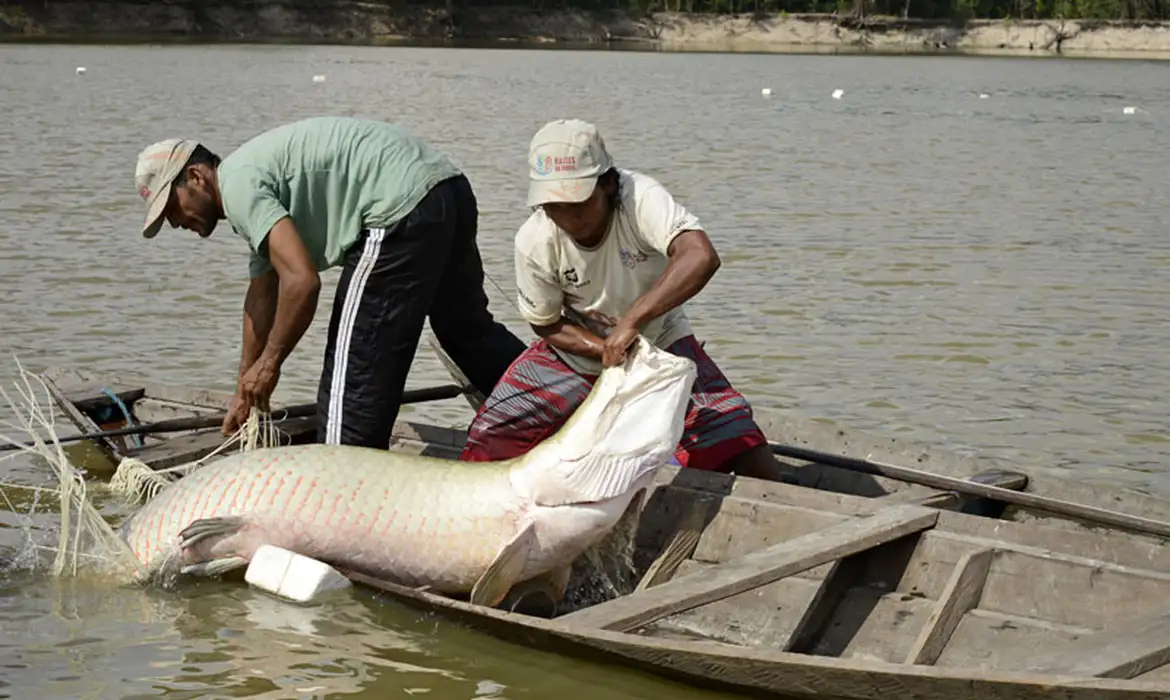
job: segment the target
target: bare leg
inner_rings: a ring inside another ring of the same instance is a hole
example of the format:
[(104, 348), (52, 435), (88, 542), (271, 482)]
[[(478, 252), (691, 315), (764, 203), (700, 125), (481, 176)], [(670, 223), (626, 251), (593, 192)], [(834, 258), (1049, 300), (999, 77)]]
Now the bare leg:
[(772, 454), (767, 445), (759, 445), (741, 453), (729, 461), (728, 470), (738, 475), (773, 481), (789, 483), (796, 483), (794, 478), (782, 467)]

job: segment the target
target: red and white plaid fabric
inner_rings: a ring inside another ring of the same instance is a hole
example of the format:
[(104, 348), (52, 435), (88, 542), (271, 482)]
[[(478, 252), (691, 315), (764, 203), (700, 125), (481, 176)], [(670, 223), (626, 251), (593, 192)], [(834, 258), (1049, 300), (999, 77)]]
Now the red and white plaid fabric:
[[(560, 359), (544, 339), (529, 346), (511, 365), (477, 414), (470, 427), (467, 442), (460, 459), (466, 461), (490, 461), (507, 459), (523, 454), (558, 430), (588, 395), (596, 376), (578, 374)], [(766, 443), (766, 438), (754, 420), (749, 403), (729, 382), (693, 336), (686, 336), (665, 349), (669, 352), (695, 360), (698, 372), (686, 418), (686, 428), (675, 457), (683, 467), (725, 472), (728, 460), (753, 447)]]

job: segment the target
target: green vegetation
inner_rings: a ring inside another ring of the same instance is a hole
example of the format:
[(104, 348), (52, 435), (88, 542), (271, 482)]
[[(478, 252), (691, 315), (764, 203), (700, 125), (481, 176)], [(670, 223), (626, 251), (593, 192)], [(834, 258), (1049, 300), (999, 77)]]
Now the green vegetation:
[(470, 8), (489, 6), (523, 6), (544, 10), (572, 9), (591, 10), (625, 10), (640, 14), (665, 11), (710, 14), (745, 13), (791, 14), (835, 14), (844, 20), (878, 16), (887, 19), (957, 20), (983, 19), (1006, 20), (1040, 20), (1044, 19), (1146, 21), (1170, 19), (1170, 0), (527, 0), (455, 0), (455, 6)]
[[(363, 42), (385, 37), (494, 37), (547, 36), (589, 38), (614, 35), (655, 38), (662, 25), (656, 21), (636, 22), (656, 13), (684, 13), (712, 19), (721, 15), (747, 15), (762, 26), (779, 20), (833, 22), (869, 35), (945, 27), (970, 28), (970, 21), (1013, 23), (1045, 22), (1054, 37), (1039, 48), (1060, 50), (1063, 40), (1108, 26), (1131, 28), (1170, 20), (1170, 0), (0, 0), (0, 38), (28, 38), (51, 35), (95, 37), (157, 35), (176, 37), (262, 37), (290, 39), (306, 35)], [(1077, 21), (1077, 26), (1066, 29), (1064, 21)]]

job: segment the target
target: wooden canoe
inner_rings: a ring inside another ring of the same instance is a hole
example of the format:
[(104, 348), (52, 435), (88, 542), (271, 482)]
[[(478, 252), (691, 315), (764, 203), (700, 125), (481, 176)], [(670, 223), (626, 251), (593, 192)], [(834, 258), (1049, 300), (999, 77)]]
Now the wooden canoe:
[[(629, 665), (698, 685), (753, 694), (860, 699), (1170, 699), (1170, 554), (1163, 537), (1101, 527), (1027, 508), (971, 510), (955, 494), (830, 466), (800, 462), (792, 464), (799, 486), (676, 468), (664, 468), (637, 528), (634, 575), (618, 596), (545, 617), (484, 607), (351, 574), (357, 582), (404, 603), (437, 613), (512, 642)], [(55, 368), (43, 375), (59, 405), (83, 433), (116, 424), (120, 405), (143, 422), (221, 412), (230, 397), (223, 394)], [(843, 454), (914, 465), (918, 469), (963, 480), (989, 468), (984, 462), (760, 411), (761, 423), (772, 438)], [(1134, 518), (1170, 519), (1170, 503), (1117, 488), (1062, 482), (1058, 476), (1030, 472), (1023, 493), (1072, 500), (1097, 508), (1121, 507)], [(116, 441), (101, 446), (111, 460), (131, 455), (159, 468), (194, 460), (218, 446), (223, 438), (213, 429), (199, 433), (147, 437), (142, 446)], [(465, 437), (461, 431), (401, 420), (394, 428), (394, 449), (454, 459)], [(311, 418), (284, 426), (298, 442), (313, 437)], [(678, 560), (659, 560), (671, 540), (690, 545)]]

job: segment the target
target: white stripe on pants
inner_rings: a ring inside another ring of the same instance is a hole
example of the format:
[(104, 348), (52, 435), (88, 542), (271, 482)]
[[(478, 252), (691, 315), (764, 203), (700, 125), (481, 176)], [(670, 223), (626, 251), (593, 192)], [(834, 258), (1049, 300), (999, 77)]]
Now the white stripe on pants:
[(349, 282), (338, 325), (334, 351), (334, 364), (326, 426), (325, 444), (340, 444), (345, 386), (350, 344), (354, 325), (365, 285), (379, 255), (381, 244), (385, 235), (385, 228), (370, 229), (360, 258)]

